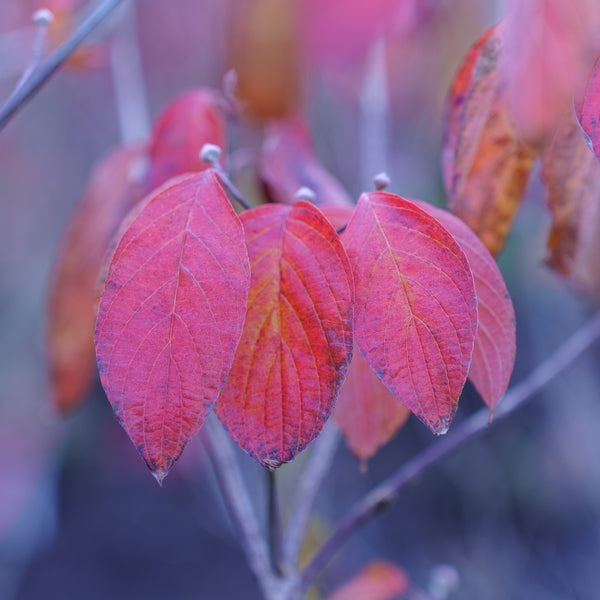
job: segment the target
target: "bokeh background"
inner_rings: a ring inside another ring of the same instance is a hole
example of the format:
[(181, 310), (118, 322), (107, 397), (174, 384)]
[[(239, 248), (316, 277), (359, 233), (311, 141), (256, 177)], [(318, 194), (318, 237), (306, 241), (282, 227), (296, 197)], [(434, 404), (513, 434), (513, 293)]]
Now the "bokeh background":
[[(460, 59), (475, 39), (506, 12), (502, 2), (493, 0), (306, 1), (305, 12), (297, 15), (290, 0), (282, 11), (266, 5), (264, 19), (241, 19), (251, 0), (146, 0), (117, 11), (84, 49), (44, 87), (0, 135), (0, 600), (260, 598), (224, 511), (200, 439), (190, 445), (161, 490), (119, 426), (99, 385), (83, 406), (67, 418), (56, 415), (49, 402), (43, 338), (48, 281), (61, 233), (96, 161), (124, 139), (143, 135), (147, 123), (176, 93), (193, 86), (221, 87), (223, 77), (236, 60), (236, 45), (255, 26), (260, 36), (286, 23), (297, 33), (296, 46), (286, 68), (299, 70), (281, 103), (292, 102), (304, 112), (312, 129), (320, 159), (356, 199), (378, 171), (387, 170), (395, 193), (444, 205), (440, 168), (440, 146), (444, 96)], [(442, 462), (377, 519), (356, 534), (320, 581), (314, 597), (323, 597), (370, 560), (384, 558), (399, 564), (419, 588), (426, 589), (438, 564), (452, 565), (461, 580), (451, 599), (476, 600), (597, 598), (600, 587), (600, 416), (598, 360), (600, 348), (595, 347), (511, 419)], [(514, 301), (518, 325), (517, 358), (512, 381), (520, 381), (586, 320), (595, 308), (542, 264), (549, 223), (536, 171), (500, 264)], [(413, 418), (371, 462), (365, 475), (343, 442), (320, 497), (308, 544), (314, 547), (355, 499), (435, 439)], [(0, 7), (0, 99), (7, 98), (28, 61), (33, 37), (31, 15), (40, 5), (28, 0), (2, 0)], [(50, 4), (60, 21), (49, 40), (54, 46), (73, 24), (71, 18), (84, 4), (75, 0), (57, 0)], [(240, 451), (242, 467), (263, 519), (265, 474)], [(284, 510), (293, 500), (295, 482), (306, 455), (279, 470)], [(456, 422), (480, 407), (478, 395), (467, 385)], [(257, 145), (259, 123), (238, 137), (239, 147)]]

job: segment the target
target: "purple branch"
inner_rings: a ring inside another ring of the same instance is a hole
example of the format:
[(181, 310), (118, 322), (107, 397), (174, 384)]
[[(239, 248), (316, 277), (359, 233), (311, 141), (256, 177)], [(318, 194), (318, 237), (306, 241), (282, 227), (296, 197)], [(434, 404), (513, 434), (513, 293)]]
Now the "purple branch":
[(482, 408), (455, 428), (450, 434), (431, 445), (408, 462), (403, 465), (392, 475), (372, 490), (350, 510), (327, 541), (323, 545), (302, 573), (298, 590), (301, 594), (308, 588), (338, 551), (352, 533), (395, 500), (400, 491), (419, 478), (431, 467), (468, 442), (483, 434), (488, 428), (502, 421), (509, 415), (532, 398), (546, 385), (565, 370), (600, 337), (600, 312), (593, 317), (523, 380), (508, 391), (496, 410), (493, 421), (489, 424), (489, 412), (487, 408)]

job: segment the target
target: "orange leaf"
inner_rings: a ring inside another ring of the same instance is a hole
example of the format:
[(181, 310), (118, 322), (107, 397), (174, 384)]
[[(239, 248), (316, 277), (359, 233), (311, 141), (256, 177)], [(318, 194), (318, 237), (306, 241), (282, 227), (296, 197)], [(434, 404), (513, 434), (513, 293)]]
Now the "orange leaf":
[(469, 225), (481, 239), (492, 254), (497, 255), (504, 245), (526, 185), (535, 157), (535, 152), (520, 142), (507, 108), (504, 88), (498, 70), (498, 61), (504, 45), (502, 27), (498, 26), (485, 34), (468, 54), (453, 84), (447, 104), (443, 149), (444, 177), (450, 209)]
[(98, 279), (106, 251), (123, 218), (140, 197), (141, 187), (136, 178), (144, 159), (144, 149), (136, 146), (119, 148), (109, 153), (96, 167), (65, 232), (56, 260), (49, 292), (46, 342), (53, 400), (54, 405), (63, 412), (71, 410), (82, 402), (94, 380), (96, 372), (93, 338)]
[(399, 567), (388, 561), (379, 560), (371, 563), (365, 567), (356, 575), (346, 583), (326, 597), (326, 600), (393, 600), (407, 593), (410, 588), (410, 581), (406, 573)]
[(240, 446), (261, 464), (272, 470), (291, 460), (317, 436), (331, 413), (352, 356), (352, 276), (347, 258), (338, 236), (322, 214), (309, 202), (299, 201), (291, 207), (280, 205), (265, 205), (243, 212), (241, 218), (244, 226), (252, 273), (246, 321), (231, 373), (215, 407), (217, 416)]

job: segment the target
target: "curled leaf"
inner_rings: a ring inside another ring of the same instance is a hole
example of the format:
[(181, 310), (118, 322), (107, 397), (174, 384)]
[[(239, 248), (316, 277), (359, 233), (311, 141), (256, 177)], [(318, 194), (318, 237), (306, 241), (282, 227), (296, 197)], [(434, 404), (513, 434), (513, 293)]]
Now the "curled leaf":
[(598, 296), (600, 292), (600, 271), (598, 260), (600, 249), (600, 164), (588, 146), (573, 115), (569, 114), (563, 121), (556, 134), (551, 145), (541, 154), (542, 164), (542, 177), (546, 186), (546, 199), (552, 215), (552, 227), (549, 235), (546, 259), (547, 264), (558, 273), (571, 279), (576, 286), (583, 291)]
[(190, 438), (203, 424), (227, 377), (242, 330), (249, 282), (249, 268), (242, 227), (214, 173), (210, 170), (178, 181), (151, 195), (124, 225), (107, 277), (99, 308), (95, 339), (101, 381), (114, 410), (126, 431), (158, 481), (162, 481)]
[[(580, 98), (575, 103), (575, 110), (577, 118), (585, 135), (588, 144), (600, 161), (600, 121), (599, 117), (600, 113), (600, 59), (598, 59), (594, 66), (584, 91)], [(560, 129), (557, 135), (561, 135)]]
[(504, 47), (504, 32), (500, 25), (484, 34), (467, 55), (454, 81), (447, 103), (442, 155), (444, 176), (449, 208), (471, 227), (493, 255), (498, 254), (503, 247), (526, 186), (536, 152), (522, 143), (513, 124), (507, 105), (505, 85), (499, 72), (498, 63)]
[(362, 195), (343, 236), (355, 280), (355, 340), (367, 362), (390, 391), (436, 434), (445, 433), (453, 419), (469, 368), (477, 325), (477, 309), (473, 279), (467, 258), (448, 232), (433, 218), (408, 200), (382, 191)]
[(252, 274), (246, 321), (231, 373), (215, 407), (217, 416), (240, 446), (260, 463), (271, 470), (291, 460), (317, 436), (330, 414), (352, 357), (352, 277), (348, 260), (338, 236), (317, 208), (303, 200), (290, 207), (281, 205), (265, 205), (243, 212), (241, 218), (244, 227)]
[(63, 412), (71, 411), (82, 402), (96, 377), (96, 360), (93, 340), (98, 279), (106, 249), (124, 217), (141, 196), (139, 177), (144, 159), (144, 149), (140, 146), (116, 148), (98, 163), (65, 231), (56, 260), (49, 292), (46, 340), (51, 389), (54, 406)]

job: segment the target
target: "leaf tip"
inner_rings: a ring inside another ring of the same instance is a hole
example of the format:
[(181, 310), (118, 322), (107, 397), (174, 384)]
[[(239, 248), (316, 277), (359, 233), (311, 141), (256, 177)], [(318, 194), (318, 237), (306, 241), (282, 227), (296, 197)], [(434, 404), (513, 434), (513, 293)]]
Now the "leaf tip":
[(158, 467), (160, 468), (152, 469), (152, 474), (158, 483), (160, 487), (163, 487), (163, 482), (169, 471), (169, 469), (162, 467)]

